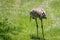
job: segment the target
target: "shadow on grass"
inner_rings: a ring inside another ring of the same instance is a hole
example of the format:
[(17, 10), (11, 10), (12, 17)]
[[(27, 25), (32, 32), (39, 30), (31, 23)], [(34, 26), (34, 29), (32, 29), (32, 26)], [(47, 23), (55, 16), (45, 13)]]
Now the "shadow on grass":
[(46, 40), (46, 39), (38, 36), (38, 37), (35, 35), (31, 35), (30, 34), (31, 40)]

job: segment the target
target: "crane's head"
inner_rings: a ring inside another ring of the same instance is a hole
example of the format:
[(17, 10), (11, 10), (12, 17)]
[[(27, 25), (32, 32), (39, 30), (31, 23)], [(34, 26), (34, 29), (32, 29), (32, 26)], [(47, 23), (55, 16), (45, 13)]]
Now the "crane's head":
[(40, 19), (46, 19), (47, 18), (45, 13), (44, 12), (40, 14), (42, 15), (39, 16)]

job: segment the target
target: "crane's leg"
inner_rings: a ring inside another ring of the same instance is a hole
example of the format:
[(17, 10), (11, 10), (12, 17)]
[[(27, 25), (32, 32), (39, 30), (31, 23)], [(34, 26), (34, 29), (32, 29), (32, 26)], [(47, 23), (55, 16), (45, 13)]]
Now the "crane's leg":
[(37, 19), (35, 19), (36, 23), (37, 33), (37, 39), (38, 37), (38, 26)]
[(41, 18), (41, 26), (42, 30), (43, 40), (46, 40), (44, 38), (44, 34), (43, 23)]

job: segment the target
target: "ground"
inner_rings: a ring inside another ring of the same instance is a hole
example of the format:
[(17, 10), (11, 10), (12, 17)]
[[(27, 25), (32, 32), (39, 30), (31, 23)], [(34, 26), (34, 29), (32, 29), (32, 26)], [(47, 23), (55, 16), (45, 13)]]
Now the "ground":
[[(45, 19), (43, 20), (44, 30), (45, 39), (50, 40), (60, 40), (60, 0), (0, 0), (0, 20), (1, 18), (0, 22), (2, 22), (3, 19), (8, 18), (8, 22), (11, 23), (12, 23), (13, 26), (11, 27), (15, 26), (16, 28), (16, 30), (11, 33), (10, 32), (6, 33), (11, 37), (11, 40), (31, 40), (31, 35), (37, 36), (36, 35), (36, 26), (35, 21), (33, 18), (30, 22), (30, 15), (29, 14), (31, 10), (32, 9), (37, 7), (41, 7), (46, 11), (47, 19)], [(38, 34), (40, 35), (38, 36), (42, 38), (42, 34), (41, 29), (40, 21), (38, 18), (39, 32)], [(1, 38), (0, 36), (0, 40), (3, 40), (2, 36)], [(1, 35), (1, 34), (0, 33), (0, 35)]]

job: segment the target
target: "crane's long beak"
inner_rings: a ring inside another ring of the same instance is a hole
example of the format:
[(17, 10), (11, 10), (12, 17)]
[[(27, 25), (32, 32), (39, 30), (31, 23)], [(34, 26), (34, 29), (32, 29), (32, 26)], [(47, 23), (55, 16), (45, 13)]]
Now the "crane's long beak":
[(44, 18), (47, 19), (47, 17)]

